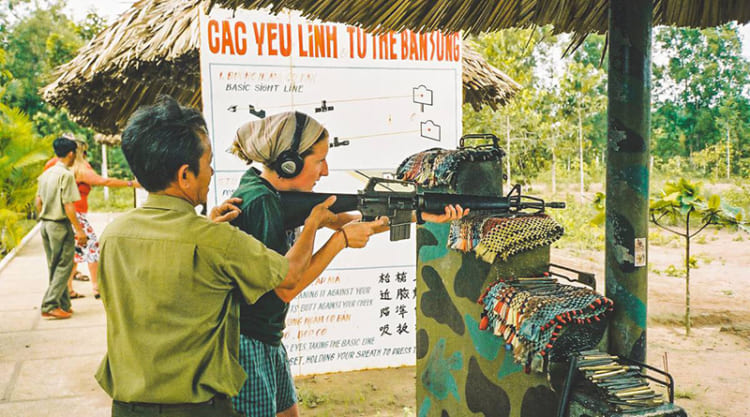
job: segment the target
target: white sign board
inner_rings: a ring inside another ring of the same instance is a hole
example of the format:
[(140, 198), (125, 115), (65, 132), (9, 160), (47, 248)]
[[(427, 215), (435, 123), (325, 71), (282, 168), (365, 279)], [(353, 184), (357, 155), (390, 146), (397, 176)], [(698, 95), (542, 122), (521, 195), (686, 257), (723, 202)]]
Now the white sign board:
[[(321, 180), (315, 191), (353, 193), (364, 187), (367, 175), (381, 176), (394, 172), (399, 163), (411, 154), (434, 147), (455, 148), (461, 135), (461, 67), (460, 34), (402, 32), (372, 35), (352, 26), (305, 20), (296, 11), (274, 15), (260, 11), (230, 11), (215, 7), (208, 16), (201, 15), (201, 68), (204, 111), (214, 151), (214, 176), (209, 196), (211, 206), (231, 196), (247, 166), (227, 151), (240, 124), (276, 113), (295, 110), (310, 114), (330, 131), (332, 147), (328, 157), (330, 176)], [(390, 243), (387, 233), (374, 237), (364, 250), (344, 250), (318, 280), (292, 302), (284, 340), (296, 375), (415, 364), (415, 239)], [(325, 242), (327, 236), (322, 232), (316, 242)]]

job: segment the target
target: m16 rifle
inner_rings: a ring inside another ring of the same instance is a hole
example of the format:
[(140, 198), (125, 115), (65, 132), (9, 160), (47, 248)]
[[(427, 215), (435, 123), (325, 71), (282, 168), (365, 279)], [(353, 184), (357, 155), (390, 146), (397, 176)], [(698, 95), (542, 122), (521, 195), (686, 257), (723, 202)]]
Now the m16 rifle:
[(291, 229), (302, 225), (314, 206), (322, 202), (332, 195), (337, 197), (335, 202), (329, 209), (335, 213), (354, 211), (361, 211), (364, 221), (370, 221), (382, 216), (388, 216), (390, 224), (390, 240), (395, 241), (409, 238), (412, 213), (416, 212), (417, 218), (420, 223), (422, 213), (443, 214), (445, 206), (459, 204), (463, 208), (505, 216), (521, 213), (541, 213), (546, 208), (565, 208), (565, 202), (552, 202), (546, 203), (540, 198), (521, 195), (520, 185), (515, 185), (505, 197), (427, 192), (419, 192), (413, 183), (381, 178), (371, 178), (364, 189), (355, 194), (323, 193), (288, 191), (280, 192), (285, 228)]

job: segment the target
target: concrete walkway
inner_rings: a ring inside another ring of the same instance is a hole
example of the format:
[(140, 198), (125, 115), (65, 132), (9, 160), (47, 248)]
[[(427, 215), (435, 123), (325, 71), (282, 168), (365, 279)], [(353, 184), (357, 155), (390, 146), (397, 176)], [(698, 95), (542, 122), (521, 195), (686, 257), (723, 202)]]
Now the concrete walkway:
[[(36, 234), (0, 273), (0, 417), (104, 417), (110, 415), (111, 399), (101, 390), (93, 376), (106, 350), (105, 332), (106, 328), (105, 315), (100, 300), (94, 299), (90, 282), (74, 281), (75, 291), (85, 294), (85, 298), (72, 300), (74, 312), (73, 318), (65, 320), (41, 320), (40, 304), (48, 282), (46, 261), (40, 232)], [(98, 234), (117, 214), (90, 213), (89, 218)], [(88, 270), (84, 264), (79, 269), (88, 276)]]

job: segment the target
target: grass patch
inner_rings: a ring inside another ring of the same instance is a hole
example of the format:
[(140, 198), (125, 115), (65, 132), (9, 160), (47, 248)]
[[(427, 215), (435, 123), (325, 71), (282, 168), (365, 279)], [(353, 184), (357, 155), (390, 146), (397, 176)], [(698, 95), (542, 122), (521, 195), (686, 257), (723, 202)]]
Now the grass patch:
[(19, 225), (22, 231), (22, 236), (26, 236), (26, 234), (30, 232), (36, 224), (38, 220), (24, 219), (18, 222)]
[(677, 389), (675, 389), (675, 393), (674, 394), (675, 398), (684, 399), (692, 399), (696, 396), (693, 392), (689, 391), (685, 391)]
[(298, 400), (299, 404), (307, 408), (315, 408), (328, 402), (329, 398), (325, 395), (321, 395), (312, 390), (304, 389), (298, 389)]
[(681, 239), (678, 235), (671, 233), (663, 233), (658, 230), (653, 230), (648, 233), (649, 244), (656, 246), (669, 246), (675, 243), (680, 243)]
[[(31, 231), (36, 224), (38, 220), (25, 219), (21, 219), (16, 222), (14, 226), (18, 227), (20, 231), (17, 244)], [(4, 258), (8, 254), (17, 246), (11, 242), (9, 243), (14, 245), (0, 250), (0, 259)]]
[(683, 278), (684, 278), (686, 274), (686, 270), (684, 269), (678, 268), (671, 264), (667, 266), (668, 267), (664, 270), (664, 274), (670, 277)]
[(135, 192), (133, 188), (123, 187), (109, 189), (109, 199), (104, 201), (104, 187), (93, 187), (88, 197), (89, 207), (89, 211), (100, 212), (119, 212), (128, 210), (135, 207)]
[[(691, 256), (691, 260), (695, 260), (695, 267), (697, 267), (698, 262), (702, 263), (707, 265), (712, 263), (715, 259), (714, 256), (712, 256), (708, 254), (701, 254), (694, 257)], [(694, 267), (692, 263), (691, 264), (691, 268), (693, 268)]]
[(570, 197), (565, 199), (567, 205), (566, 209), (560, 210), (548, 210), (547, 213), (564, 227), (565, 231), (561, 239), (554, 243), (553, 247), (558, 248), (575, 249), (604, 250), (604, 225), (593, 223), (599, 213), (592, 203), (587, 202), (581, 203), (575, 198)]

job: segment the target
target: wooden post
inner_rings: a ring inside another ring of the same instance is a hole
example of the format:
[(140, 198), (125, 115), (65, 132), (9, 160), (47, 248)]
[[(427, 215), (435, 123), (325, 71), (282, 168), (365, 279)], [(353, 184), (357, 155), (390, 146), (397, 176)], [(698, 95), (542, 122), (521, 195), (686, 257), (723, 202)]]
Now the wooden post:
[[(102, 153), (101, 174), (103, 178), (108, 178), (108, 173), (107, 150), (107, 145), (103, 142), (101, 151)], [(105, 186), (104, 189), (104, 200), (108, 202), (109, 194), (109, 188)]]

